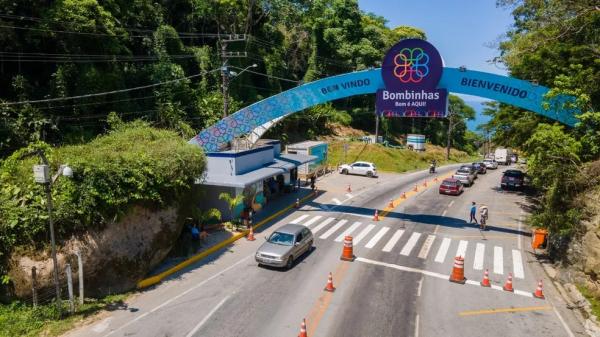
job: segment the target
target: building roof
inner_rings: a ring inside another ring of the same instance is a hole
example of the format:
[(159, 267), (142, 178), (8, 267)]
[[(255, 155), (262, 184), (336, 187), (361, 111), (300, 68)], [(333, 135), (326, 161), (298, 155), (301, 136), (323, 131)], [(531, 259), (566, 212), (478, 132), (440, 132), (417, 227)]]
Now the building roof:
[(276, 159), (273, 163), (258, 169), (239, 175), (223, 175), (218, 172), (207, 172), (200, 182), (200, 184), (206, 185), (243, 188), (259, 181), (288, 172), (296, 167), (296, 165), (286, 161)]
[(281, 154), (278, 158), (283, 161), (289, 162), (294, 164), (296, 165), (300, 165), (311, 162), (315, 161), (319, 158), (316, 156), (311, 155), (295, 154)]
[(322, 141), (303, 141), (305, 142), (301, 142), (293, 144), (288, 144), (286, 147), (286, 149), (297, 149), (302, 148), (302, 149), (324, 144), (328, 144), (326, 142)]

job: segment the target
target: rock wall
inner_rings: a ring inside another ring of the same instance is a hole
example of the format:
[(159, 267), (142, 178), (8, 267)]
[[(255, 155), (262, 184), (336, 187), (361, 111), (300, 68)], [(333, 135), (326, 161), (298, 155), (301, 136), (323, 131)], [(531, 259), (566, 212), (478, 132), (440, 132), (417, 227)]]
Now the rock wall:
[[(77, 260), (74, 254), (77, 250), (81, 251), (83, 263), (85, 292), (86, 296), (101, 296), (133, 289), (138, 281), (167, 256), (183, 227), (183, 222), (178, 217), (178, 209), (173, 207), (157, 211), (134, 205), (120, 220), (107, 224), (103, 230), (88, 232), (83, 235), (66, 240), (62, 246), (58, 248), (58, 256), (61, 284), (66, 280), (65, 271), (66, 263), (71, 263), (74, 274), (74, 281), (77, 281)], [(41, 293), (53, 290), (53, 266), (50, 252), (36, 252), (32, 254), (14, 253), (10, 259), (9, 275), (13, 281), (14, 295), (20, 298), (27, 298), (31, 296), (31, 270), (34, 265), (37, 270), (37, 283)]]

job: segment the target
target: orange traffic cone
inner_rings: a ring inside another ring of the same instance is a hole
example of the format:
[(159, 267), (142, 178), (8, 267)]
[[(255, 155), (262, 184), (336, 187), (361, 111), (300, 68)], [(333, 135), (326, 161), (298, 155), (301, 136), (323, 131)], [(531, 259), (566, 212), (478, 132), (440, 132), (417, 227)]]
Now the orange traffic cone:
[(413, 190), (414, 192), (418, 192), (418, 186), (416, 183), (415, 186)]
[(455, 258), (454, 265), (452, 273), (449, 279), (451, 283), (452, 282), (461, 284), (465, 284), (466, 280), (464, 276), (464, 259), (462, 256), (458, 256), (456, 257)]
[(392, 198), (389, 203), (388, 207), (392, 208), (396, 207), (394, 205), (394, 202)]
[(343, 251), (341, 256), (340, 259), (346, 261), (354, 261), (355, 257), (353, 254), (353, 240), (352, 236), (345, 236), (344, 241)]
[(489, 278), (489, 272), (487, 268), (484, 273), (484, 276), (482, 281), (480, 282), (481, 286), (486, 287), (491, 287), (490, 281)]
[(374, 214), (373, 221), (379, 221), (378, 210), (376, 209)]
[(293, 207), (298, 208), (300, 207), (300, 203), (298, 198), (297, 197), (295, 204), (296, 205)]
[(428, 186), (426, 181), (424, 182), (423, 183), (423, 187), (427, 187)]
[(503, 286), (503, 290), (511, 292), (515, 292), (514, 291), (512, 283), (512, 273), (509, 273), (505, 285)]
[(438, 177), (436, 177), (438, 176), (434, 177), (434, 182), (438, 182)]
[(351, 193), (352, 192), (351, 187), (351, 186), (349, 183), (346, 191), (348, 192), (346, 193)]
[(406, 199), (406, 194), (407, 193), (403, 192), (401, 197), (403, 198), (401, 199)]
[(249, 241), (255, 241), (255, 239), (253, 231), (253, 227), (251, 225), (246, 239)]
[(332, 273), (330, 271), (328, 278), (327, 284), (324, 290), (329, 292), (333, 292), (335, 291), (335, 287), (333, 285)]
[(533, 296), (540, 299), (544, 299), (545, 297), (543, 293), (542, 286), (542, 280), (539, 280), (538, 285), (534, 293), (533, 292)]
[(298, 337), (308, 337), (306, 329), (306, 324), (305, 319), (303, 319), (301, 325), (300, 333), (299, 333)]

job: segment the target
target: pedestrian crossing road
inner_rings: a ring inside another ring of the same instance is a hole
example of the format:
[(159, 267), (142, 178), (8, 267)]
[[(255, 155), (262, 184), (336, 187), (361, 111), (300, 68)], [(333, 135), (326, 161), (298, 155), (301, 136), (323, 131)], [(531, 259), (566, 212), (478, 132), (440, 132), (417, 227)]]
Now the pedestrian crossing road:
[[(464, 240), (458, 240), (440, 235), (423, 233), (406, 229), (397, 229), (385, 226), (377, 226), (371, 223), (343, 219), (339, 220), (332, 217), (326, 217), (318, 215), (314, 216), (304, 214), (294, 219), (292, 223), (299, 224), (309, 227), (317, 238), (324, 240), (331, 240), (337, 243), (341, 243), (346, 235), (352, 235), (354, 247), (363, 247), (369, 249), (379, 249), (384, 252), (409, 257), (414, 257), (424, 260), (430, 259), (439, 264), (450, 263), (455, 256), (462, 256), (468, 262), (465, 266), (473, 270), (480, 271), (487, 267), (492, 272), (499, 275), (506, 275), (511, 271), (514, 278), (521, 279), (525, 278), (521, 251), (516, 249), (504, 249), (505, 247), (483, 243)], [(510, 263), (505, 263), (505, 252)], [(490, 261), (485, 261), (486, 257), (491, 257)]]

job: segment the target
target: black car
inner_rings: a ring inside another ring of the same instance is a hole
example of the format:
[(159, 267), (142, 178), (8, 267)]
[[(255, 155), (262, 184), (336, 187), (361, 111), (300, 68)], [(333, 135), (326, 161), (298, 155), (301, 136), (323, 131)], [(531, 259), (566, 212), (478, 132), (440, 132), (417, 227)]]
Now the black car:
[(486, 165), (482, 162), (476, 162), (472, 164), (475, 168), (479, 174), (486, 174), (487, 170), (487, 169)]
[(525, 179), (525, 175), (522, 171), (518, 170), (506, 170), (503, 174), (501, 181), (501, 188), (505, 189), (512, 188), (517, 189), (521, 189), (524, 187)]

